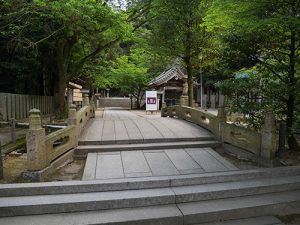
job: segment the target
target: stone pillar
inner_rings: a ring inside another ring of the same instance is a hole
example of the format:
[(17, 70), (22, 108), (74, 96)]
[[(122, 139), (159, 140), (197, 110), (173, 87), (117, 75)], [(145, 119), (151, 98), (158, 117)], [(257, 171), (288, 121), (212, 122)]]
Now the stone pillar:
[(261, 130), (261, 157), (264, 159), (270, 160), (274, 158), (277, 148), (277, 136), (276, 132), (275, 119), (273, 114), (270, 110), (269, 112), (267, 112), (265, 116), (264, 123)]
[(88, 106), (89, 104), (89, 95), (87, 94), (83, 94), (83, 106)]
[(217, 117), (220, 118), (222, 118), (225, 122), (226, 120), (225, 107), (220, 107), (218, 108)]
[(45, 142), (45, 129), (41, 127), (41, 123), (40, 110), (36, 109), (32, 109), (29, 113), (29, 130), (26, 137), (27, 154), (28, 170), (31, 171), (36, 171), (41, 170), (47, 167), (50, 164), (47, 161), (47, 156)]
[(222, 126), (225, 122), (226, 124), (226, 119), (225, 108), (223, 107), (219, 107), (218, 110), (217, 116), (215, 120), (216, 120), (216, 124), (215, 131), (216, 136), (218, 137), (221, 142), (223, 138), (222, 131)]
[(188, 96), (183, 96), (183, 94), (180, 98), (180, 106), (188, 106)]
[(74, 125), (75, 127), (75, 129), (72, 137), (70, 137), (71, 142), (72, 140), (73, 146), (77, 146), (78, 131), (78, 127), (76, 126), (77, 122), (76, 115), (76, 105), (72, 104), (69, 108), (68, 115), (68, 125), (71, 126), (69, 125)]
[(69, 108), (68, 115), (68, 125), (76, 125), (77, 121), (76, 120), (76, 105), (72, 104), (71, 104)]
[(188, 98), (188, 84), (186, 81), (183, 86), (183, 89), (182, 94), (180, 98), (180, 106), (186, 106), (190, 105), (187, 103), (189, 103)]
[(95, 118), (95, 111), (96, 109), (95, 102), (96, 101), (92, 100), (90, 106), (91, 111), (92, 109), (90, 117), (93, 118)]

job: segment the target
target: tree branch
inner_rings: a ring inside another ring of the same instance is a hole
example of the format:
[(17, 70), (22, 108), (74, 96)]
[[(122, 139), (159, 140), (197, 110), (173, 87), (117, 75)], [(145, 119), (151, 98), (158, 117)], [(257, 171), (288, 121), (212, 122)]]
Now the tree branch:
[(63, 25), (63, 26), (50, 34), (44, 38), (43, 38), (38, 41), (34, 42), (30, 42), (29, 45), (30, 46), (24, 47), (26, 48), (30, 48), (37, 45), (42, 42), (50, 38), (60, 31), (64, 29), (65, 27), (65, 25)]
[(147, 4), (143, 5), (140, 9), (135, 10), (128, 18), (128, 22), (132, 22), (133, 21), (145, 13), (145, 12), (150, 10), (152, 1), (150, 0)]
[(82, 68), (87, 60), (95, 56), (103, 50), (110, 47), (115, 44), (121, 39), (119, 38), (118, 38), (114, 40), (109, 42), (104, 45), (99, 44), (95, 50), (91, 52), (80, 60), (79, 61), (77, 65), (72, 73), (73, 76), (77, 74)]
[(271, 68), (271, 65), (262, 60), (258, 58), (259, 61), (267, 67), (267, 69), (268, 69), (281, 81), (285, 83), (286, 81), (286, 80), (282, 78), (280, 74), (279, 74), (274, 70)]

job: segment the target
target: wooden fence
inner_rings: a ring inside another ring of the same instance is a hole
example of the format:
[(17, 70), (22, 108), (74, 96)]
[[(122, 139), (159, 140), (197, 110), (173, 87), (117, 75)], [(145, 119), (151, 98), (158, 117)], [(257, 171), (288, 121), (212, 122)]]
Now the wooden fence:
[(29, 116), (29, 111), (34, 108), (40, 109), (41, 113), (44, 114), (49, 114), (54, 111), (53, 110), (53, 96), (41, 96), (29, 95), (25, 95), (6, 93), (0, 93), (0, 121), (7, 121), (13, 118), (15, 119), (19, 119), (28, 118)]

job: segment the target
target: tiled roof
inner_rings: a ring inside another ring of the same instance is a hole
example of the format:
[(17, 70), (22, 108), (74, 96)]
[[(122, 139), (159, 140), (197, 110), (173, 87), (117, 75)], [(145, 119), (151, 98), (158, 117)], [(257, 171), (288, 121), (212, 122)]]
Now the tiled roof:
[(178, 66), (173, 66), (173, 67), (166, 71), (162, 73), (157, 77), (150, 81), (149, 85), (152, 86), (158, 86), (162, 84), (167, 82), (173, 78), (177, 79), (175, 80), (187, 79), (187, 76), (182, 72)]

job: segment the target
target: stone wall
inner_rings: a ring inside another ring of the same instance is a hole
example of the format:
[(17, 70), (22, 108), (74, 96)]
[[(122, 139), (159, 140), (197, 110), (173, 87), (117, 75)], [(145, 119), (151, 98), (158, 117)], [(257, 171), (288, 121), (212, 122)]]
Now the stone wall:
[[(119, 98), (114, 97), (110, 98), (101, 98), (97, 99), (97, 107), (103, 108), (106, 107), (120, 107), (130, 109), (131, 107), (131, 102), (130, 98)], [(132, 99), (132, 107), (135, 108), (136, 108), (136, 100), (134, 99)]]

